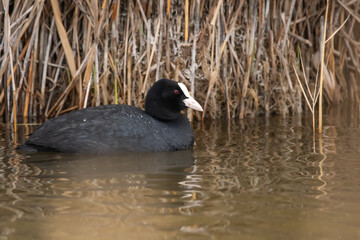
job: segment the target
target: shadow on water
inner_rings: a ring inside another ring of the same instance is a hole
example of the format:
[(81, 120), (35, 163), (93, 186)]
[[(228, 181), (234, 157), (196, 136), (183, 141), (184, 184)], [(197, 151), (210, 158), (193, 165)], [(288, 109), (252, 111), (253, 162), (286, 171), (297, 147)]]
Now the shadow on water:
[(121, 175), (126, 173), (141, 174), (171, 174), (182, 173), (187, 168), (191, 167), (194, 163), (193, 152), (190, 150), (186, 151), (169, 152), (151, 153), (123, 153), (115, 155), (84, 155), (72, 154), (50, 153), (43, 153), (27, 155), (22, 161), (23, 164), (31, 165), (35, 166), (43, 171), (48, 171), (62, 173), (63, 177), (79, 179), (100, 178), (106, 177), (108, 178), (121, 176)]

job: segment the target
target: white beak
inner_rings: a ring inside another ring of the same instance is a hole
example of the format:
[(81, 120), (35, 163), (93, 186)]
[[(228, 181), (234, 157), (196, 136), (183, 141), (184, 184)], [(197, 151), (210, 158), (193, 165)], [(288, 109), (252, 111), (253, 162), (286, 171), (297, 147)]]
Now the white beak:
[(189, 97), (183, 100), (183, 101), (187, 107), (191, 108), (198, 111), (203, 111), (203, 109), (199, 103), (193, 98), (191, 97)]
[(183, 92), (184, 94), (187, 98), (183, 100), (184, 104), (188, 107), (198, 111), (203, 111), (203, 109), (199, 103), (192, 97), (190, 95), (186, 87), (183, 83), (178, 83), (178, 84)]

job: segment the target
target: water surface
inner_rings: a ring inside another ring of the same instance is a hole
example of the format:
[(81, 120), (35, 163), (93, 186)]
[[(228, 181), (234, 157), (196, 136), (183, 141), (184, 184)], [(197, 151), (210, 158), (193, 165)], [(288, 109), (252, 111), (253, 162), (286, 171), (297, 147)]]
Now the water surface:
[(10, 125), (0, 125), (0, 239), (360, 239), (360, 131), (358, 119), (338, 112), (325, 117), (324, 137), (313, 139), (311, 119), (291, 118), (285, 120), (278, 117), (249, 119), (244, 122), (232, 122), (214, 121), (203, 124), (195, 123), (196, 146), (193, 150), (167, 153), (123, 154), (115, 156), (91, 156), (51, 153), (25, 155), (14, 152), (14, 145), (24, 141), (25, 136), (35, 128), (31, 125), (21, 125), (15, 135)]

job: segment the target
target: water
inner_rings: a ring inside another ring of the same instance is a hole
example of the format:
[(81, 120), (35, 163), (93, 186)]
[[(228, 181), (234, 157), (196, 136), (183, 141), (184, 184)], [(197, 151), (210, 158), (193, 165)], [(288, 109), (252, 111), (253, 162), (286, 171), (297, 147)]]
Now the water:
[(242, 123), (210, 122), (203, 124), (194, 124), (196, 143), (194, 150), (168, 153), (124, 154), (116, 156), (86, 156), (54, 153), (50, 154), (22, 155), (14, 151), (14, 145), (24, 140), (24, 136), (35, 129), (30, 125), (20, 126), (16, 135), (10, 125), (0, 125), (0, 240), (5, 239), (360, 239), (360, 131), (358, 118), (352, 118), (339, 111), (325, 117), (324, 137), (313, 139), (311, 119), (290, 118), (286, 120), (275, 117), (268, 119), (250, 119)]

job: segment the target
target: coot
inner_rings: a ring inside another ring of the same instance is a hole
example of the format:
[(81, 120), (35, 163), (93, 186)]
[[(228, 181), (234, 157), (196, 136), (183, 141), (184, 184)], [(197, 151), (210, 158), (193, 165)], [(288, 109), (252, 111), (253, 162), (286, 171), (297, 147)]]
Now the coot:
[(32, 133), (25, 143), (16, 149), (29, 152), (48, 151), (52, 151), (72, 153), (109, 153), (129, 151), (134, 152), (151, 152), (170, 151), (187, 149), (192, 147), (194, 143), (194, 136), (192, 128), (187, 117), (180, 112), (188, 107), (202, 112), (202, 108), (198, 102), (192, 98), (184, 84), (167, 79), (160, 79), (149, 90), (145, 100), (145, 111), (135, 107), (127, 105), (111, 105), (87, 108), (59, 116), (44, 123), (36, 130)]

